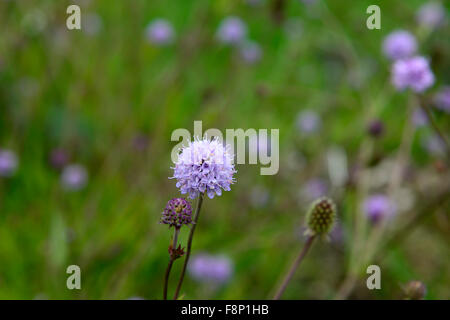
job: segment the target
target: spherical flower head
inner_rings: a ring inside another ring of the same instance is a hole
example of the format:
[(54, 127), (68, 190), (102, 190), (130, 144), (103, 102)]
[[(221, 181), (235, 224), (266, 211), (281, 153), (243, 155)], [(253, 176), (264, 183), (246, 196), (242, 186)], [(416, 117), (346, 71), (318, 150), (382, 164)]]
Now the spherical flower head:
[(160, 223), (169, 225), (169, 227), (173, 227), (179, 229), (184, 225), (188, 225), (192, 223), (192, 208), (190, 202), (183, 198), (176, 198), (169, 200), (162, 214)]
[(441, 137), (437, 135), (429, 135), (424, 137), (423, 137), (421, 142), (423, 147), (432, 155), (437, 156), (441, 156), (445, 154), (445, 144)]
[(415, 38), (412, 34), (407, 31), (403, 30), (398, 30), (391, 33), (384, 39), (383, 46), (383, 52), (389, 59), (394, 60), (403, 59), (412, 56), (416, 52), (417, 48), (417, 43)]
[(307, 214), (307, 223), (308, 229), (306, 233), (312, 235), (320, 235), (324, 236), (328, 234), (333, 228), (336, 220), (337, 211), (335, 203), (330, 199), (326, 197), (322, 197), (313, 202)]
[(445, 19), (445, 15), (446, 9), (440, 3), (436, 2), (428, 2), (420, 7), (417, 13), (417, 20), (420, 25), (433, 29), (438, 27), (444, 23)]
[(262, 50), (259, 44), (258, 44), (254, 42), (249, 41), (245, 42), (240, 46), (239, 51), (241, 57), (243, 61), (249, 64), (254, 64), (260, 61), (262, 57)]
[(320, 128), (321, 122), (319, 115), (315, 112), (311, 110), (305, 110), (301, 112), (300, 112), (298, 116), (297, 117), (297, 126), (299, 130), (306, 134), (308, 134), (312, 133), (316, 131)]
[(61, 181), (63, 188), (67, 191), (76, 191), (80, 190), (87, 184), (88, 178), (88, 174), (85, 168), (78, 164), (72, 164), (65, 167), (61, 175)]
[(148, 26), (146, 32), (148, 40), (152, 43), (156, 45), (163, 46), (171, 44), (173, 42), (175, 33), (173, 28), (170, 22), (164, 19), (154, 19)]
[(245, 23), (239, 18), (232, 16), (224, 19), (220, 24), (217, 33), (217, 37), (220, 42), (224, 44), (231, 45), (235, 45), (240, 43), (246, 38), (247, 32), (247, 27)]
[(434, 105), (439, 109), (446, 112), (446, 113), (450, 113), (450, 86), (447, 86), (443, 88), (435, 95), (434, 100)]
[(220, 196), (223, 190), (227, 191), (231, 190), (230, 185), (234, 183), (233, 175), (236, 171), (234, 167), (232, 154), (228, 150), (228, 144), (226, 147), (217, 139), (211, 140), (207, 138), (201, 140), (195, 140), (182, 150), (175, 165), (173, 178), (177, 180), (176, 186), (182, 194), (189, 194), (189, 198), (194, 199), (201, 193), (206, 194), (212, 199), (215, 195)]
[(384, 219), (390, 218), (394, 215), (396, 211), (396, 207), (388, 197), (384, 195), (380, 194), (376, 194), (369, 197), (364, 201), (363, 205), (363, 209), (366, 216), (372, 223), (377, 223)]
[(395, 87), (399, 90), (409, 88), (416, 92), (422, 92), (431, 86), (434, 82), (434, 75), (431, 70), (429, 66), (428, 60), (420, 56), (399, 60), (395, 62), (392, 68), (392, 82)]
[(228, 257), (224, 256), (218, 256), (202, 253), (193, 257), (188, 267), (188, 271), (191, 276), (196, 280), (202, 282), (208, 282), (213, 284), (220, 285), (225, 283), (231, 278), (233, 271), (233, 266), (231, 261)]
[(3, 150), (5, 149), (1, 150), (0, 151), (0, 177), (10, 177), (16, 172), (18, 165), (18, 161), (17, 157), (15, 153), (9, 150)]
[(406, 285), (404, 289), (405, 293), (407, 299), (416, 300), (420, 300), (424, 299), (425, 296), (427, 291), (425, 284), (420, 281), (411, 281), (406, 284)]

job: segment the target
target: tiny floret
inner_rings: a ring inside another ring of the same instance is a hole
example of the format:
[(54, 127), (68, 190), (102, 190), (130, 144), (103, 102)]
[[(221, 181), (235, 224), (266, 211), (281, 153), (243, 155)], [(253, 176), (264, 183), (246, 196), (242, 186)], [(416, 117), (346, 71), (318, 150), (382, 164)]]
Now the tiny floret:
[(325, 235), (329, 233), (333, 228), (336, 220), (336, 213), (337, 211), (335, 203), (330, 199), (326, 197), (321, 197), (312, 203), (307, 215), (307, 223), (308, 227), (307, 234), (314, 235)]
[(230, 185), (236, 181), (233, 176), (236, 171), (234, 167), (232, 154), (228, 150), (228, 146), (224, 146), (218, 139), (211, 140), (206, 138), (202, 140), (195, 140), (186, 147), (182, 149), (175, 164), (173, 177), (177, 180), (176, 186), (182, 194), (189, 194), (189, 198), (194, 199), (201, 193), (206, 194), (212, 199), (215, 195), (220, 196), (223, 190), (230, 191)]
[(192, 223), (192, 209), (191, 205), (188, 201), (183, 198), (175, 198), (170, 200), (169, 200), (162, 214), (160, 223), (169, 225), (169, 227), (174, 227), (178, 229), (184, 225), (188, 225)]
[(417, 47), (417, 43), (415, 38), (412, 34), (407, 31), (403, 30), (396, 30), (391, 33), (384, 39), (383, 46), (383, 52), (389, 59), (394, 60), (403, 59), (411, 56), (416, 53)]
[(235, 45), (241, 43), (245, 38), (247, 34), (247, 27), (245, 23), (238, 17), (231, 16), (224, 19), (219, 26), (217, 33), (217, 37), (220, 42), (227, 45)]
[(416, 92), (422, 92), (434, 84), (434, 75), (430, 68), (428, 60), (426, 58), (419, 56), (414, 57), (400, 60), (395, 62), (392, 68), (392, 82), (397, 89), (401, 90), (409, 88)]

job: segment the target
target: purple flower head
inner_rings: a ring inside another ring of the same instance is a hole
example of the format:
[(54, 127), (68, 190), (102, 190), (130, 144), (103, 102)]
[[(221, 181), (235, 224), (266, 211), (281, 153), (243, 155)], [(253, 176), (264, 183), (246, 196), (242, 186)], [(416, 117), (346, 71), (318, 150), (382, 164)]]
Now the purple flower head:
[(308, 202), (326, 195), (328, 191), (328, 186), (326, 182), (322, 179), (318, 178), (313, 178), (306, 182), (306, 183), (302, 190), (302, 194)]
[(184, 225), (188, 225), (192, 223), (192, 208), (190, 203), (183, 198), (176, 198), (169, 200), (162, 214), (160, 223), (169, 225), (169, 227), (174, 227), (178, 229)]
[(148, 40), (152, 43), (156, 45), (162, 46), (171, 44), (173, 42), (175, 34), (172, 25), (167, 20), (163, 19), (154, 19), (147, 27), (146, 33)]
[(233, 156), (228, 151), (228, 146), (225, 147), (218, 139), (211, 140), (207, 138), (203, 140), (195, 140), (189, 144), (189, 146), (183, 148), (175, 164), (173, 177), (177, 180), (176, 186), (182, 194), (188, 193), (190, 198), (194, 199), (201, 193), (206, 193), (211, 200), (215, 195), (220, 196), (223, 190), (230, 191), (230, 186), (235, 181), (233, 177), (235, 172), (233, 161)]
[(247, 27), (245, 23), (239, 18), (232, 16), (224, 19), (220, 24), (217, 33), (217, 37), (220, 42), (224, 44), (228, 44), (235, 45), (241, 43), (245, 38), (247, 34)]
[(391, 33), (384, 39), (383, 44), (383, 52), (389, 59), (394, 60), (403, 59), (412, 56), (416, 52), (417, 48), (417, 43), (415, 38), (412, 34), (407, 31), (403, 30), (398, 30)]
[(228, 281), (231, 277), (233, 272), (233, 266), (231, 261), (228, 257), (224, 256), (217, 256), (204, 253), (195, 255), (188, 266), (188, 270), (191, 277), (200, 282), (207, 282), (215, 284), (223, 284)]
[(387, 218), (391, 218), (396, 212), (396, 207), (394, 203), (386, 196), (381, 194), (376, 194), (367, 198), (364, 202), (363, 206), (364, 212), (366, 216), (372, 223), (376, 223), (382, 220)]
[(68, 162), (69, 161), (69, 157), (66, 151), (62, 149), (54, 149), (53, 151), (52, 149), (49, 159), (50, 165), (56, 169), (60, 169), (64, 167)]
[(146, 134), (140, 133), (134, 137), (132, 142), (133, 148), (140, 152), (144, 151), (148, 148), (149, 144), (149, 138)]
[(245, 62), (249, 64), (253, 64), (258, 62), (261, 60), (262, 56), (262, 50), (259, 44), (255, 43), (257, 42), (246, 41), (241, 45), (239, 49), (239, 53), (241, 57)]
[(434, 104), (437, 108), (446, 112), (446, 113), (450, 113), (450, 86), (447, 86), (443, 88), (435, 95), (434, 100)]
[(300, 112), (298, 116), (297, 117), (297, 126), (299, 130), (306, 134), (308, 134), (312, 133), (316, 131), (320, 128), (321, 124), (321, 121), (319, 115), (315, 112), (311, 110), (305, 110), (301, 112)]
[(428, 2), (420, 7), (417, 13), (417, 20), (420, 25), (433, 29), (443, 24), (445, 20), (445, 8), (440, 3), (434, 2)]
[(382, 121), (380, 120), (373, 120), (369, 123), (368, 130), (369, 134), (374, 137), (376, 138), (381, 136), (383, 134), (384, 130), (384, 125)]
[(421, 127), (427, 125), (428, 123), (428, 117), (426, 113), (420, 108), (416, 108), (413, 113), (412, 116), (412, 120), (413, 124), (417, 127)]
[(392, 82), (395, 87), (399, 90), (409, 88), (416, 92), (422, 92), (431, 86), (434, 82), (434, 75), (429, 66), (428, 60), (420, 56), (399, 60), (395, 62), (392, 68)]
[(3, 149), (1, 150), (0, 151), (0, 177), (10, 177), (14, 174), (17, 169), (18, 165), (18, 161), (17, 157), (13, 151)]
[(76, 191), (80, 190), (87, 184), (88, 176), (86, 169), (82, 166), (78, 164), (73, 164), (65, 167), (61, 175), (61, 181), (63, 188), (67, 191)]

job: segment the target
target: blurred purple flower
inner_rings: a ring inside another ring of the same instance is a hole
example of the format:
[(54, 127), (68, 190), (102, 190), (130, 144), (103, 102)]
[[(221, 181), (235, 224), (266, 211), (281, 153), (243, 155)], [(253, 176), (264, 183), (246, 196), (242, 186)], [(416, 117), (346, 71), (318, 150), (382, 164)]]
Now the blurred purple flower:
[(306, 199), (307, 201), (311, 201), (326, 195), (328, 191), (328, 186), (326, 182), (322, 179), (318, 178), (314, 178), (307, 181), (302, 190), (302, 194)]
[(69, 157), (66, 151), (62, 149), (54, 149), (53, 151), (52, 149), (49, 159), (50, 165), (56, 169), (60, 169), (64, 167), (68, 162), (69, 161)]
[(4, 149), (0, 149), (0, 177), (11, 177), (16, 172), (18, 165), (18, 161), (17, 157), (15, 153), (9, 150)]
[(190, 198), (194, 199), (201, 193), (206, 193), (211, 200), (215, 195), (220, 196), (223, 190), (227, 191), (231, 190), (230, 185), (235, 182), (233, 176), (235, 172), (233, 161), (233, 157), (224, 146), (218, 139), (210, 140), (206, 138), (203, 140), (197, 140), (190, 142), (189, 146), (183, 148), (174, 167), (174, 175), (170, 178), (175, 178), (177, 181), (176, 185), (182, 194), (188, 193)]
[(445, 154), (445, 144), (442, 140), (438, 135), (431, 135), (422, 139), (422, 145), (427, 151), (433, 155), (440, 156)]
[(200, 282), (207, 282), (215, 284), (223, 284), (228, 281), (231, 277), (233, 272), (233, 268), (231, 260), (225, 256), (217, 256), (204, 253), (200, 253), (193, 257), (189, 265), (188, 266), (188, 270), (191, 277)]
[(433, 85), (434, 81), (434, 75), (429, 66), (428, 60), (420, 56), (399, 60), (395, 62), (392, 68), (392, 83), (398, 90), (402, 90), (407, 88), (411, 88), (414, 92), (421, 92)]
[(413, 124), (417, 127), (421, 127), (427, 125), (428, 123), (428, 116), (420, 107), (415, 109), (412, 115), (412, 120)]
[(446, 113), (450, 113), (450, 86), (444, 86), (434, 97), (434, 105), (439, 109), (446, 112)]
[(174, 40), (175, 34), (174, 30), (170, 22), (164, 19), (158, 18), (160, 19), (156, 19), (149, 23), (146, 30), (147, 38), (153, 44), (162, 46), (171, 44)]
[(407, 31), (403, 30), (396, 30), (391, 33), (384, 39), (383, 46), (383, 52), (389, 59), (394, 60), (403, 59), (412, 56), (416, 52), (417, 48), (417, 43), (415, 38), (412, 34)]
[(235, 45), (241, 43), (245, 38), (247, 34), (247, 27), (245, 23), (239, 18), (231, 16), (224, 19), (220, 24), (217, 33), (217, 37), (221, 43)]
[(83, 188), (87, 183), (88, 179), (88, 175), (86, 169), (82, 166), (78, 164), (73, 164), (65, 167), (61, 175), (61, 181), (63, 188), (67, 191), (77, 191)]
[(249, 64), (253, 64), (258, 62), (261, 60), (262, 56), (262, 50), (260, 46), (260, 45), (255, 42), (249, 41), (245, 41), (239, 48), (239, 53), (242, 58), (245, 62)]
[(146, 134), (140, 133), (141, 134), (137, 134), (133, 139), (132, 144), (135, 149), (142, 152), (143, 151), (144, 151), (148, 148), (149, 142), (149, 138)]
[(433, 29), (438, 27), (444, 23), (446, 14), (445, 16), (446, 9), (440, 3), (436, 2), (428, 2), (420, 7), (417, 13), (417, 20), (420, 25)]
[(372, 223), (376, 223), (384, 219), (388, 219), (392, 217), (396, 212), (396, 207), (394, 203), (386, 196), (382, 194), (376, 194), (368, 197), (364, 202), (363, 206), (364, 212), (366, 216)]
[(384, 125), (382, 121), (377, 119), (378, 120), (373, 120), (369, 123), (368, 130), (369, 134), (374, 137), (376, 138), (381, 136), (384, 132)]
[(301, 112), (300, 112), (298, 116), (297, 117), (297, 128), (304, 133), (308, 134), (312, 133), (316, 131), (320, 128), (321, 122), (319, 115), (315, 112), (311, 110), (305, 110)]

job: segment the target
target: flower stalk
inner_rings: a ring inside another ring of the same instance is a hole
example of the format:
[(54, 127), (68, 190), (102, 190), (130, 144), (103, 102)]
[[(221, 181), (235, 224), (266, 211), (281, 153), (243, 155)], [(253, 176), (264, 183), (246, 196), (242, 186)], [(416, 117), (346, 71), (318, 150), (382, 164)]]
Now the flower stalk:
[(169, 246), (170, 259), (168, 265), (166, 269), (164, 281), (163, 299), (167, 301), (167, 294), (169, 278), (170, 274), (173, 264), (177, 257), (176, 255), (177, 241), (179, 233), (180, 228), (176, 228), (175, 227), (174, 232), (173, 242), (171, 246)]
[(195, 212), (193, 221), (188, 240), (187, 247), (186, 255), (183, 266), (173, 299), (177, 301), (179, 294), (184, 278), (190, 256), (192, 245), (193, 238), (195, 230), (196, 227), (198, 222), (199, 216), (203, 201), (204, 195), (203, 193), (200, 193), (198, 198), (197, 207)]
[(315, 235), (310, 235), (307, 239), (305, 244), (303, 248), (300, 252), (298, 256), (292, 265), (289, 271), (286, 275), (283, 281), (273, 299), (275, 300), (279, 300), (283, 294), (293, 276), (301, 263), (308, 252), (315, 238)]

